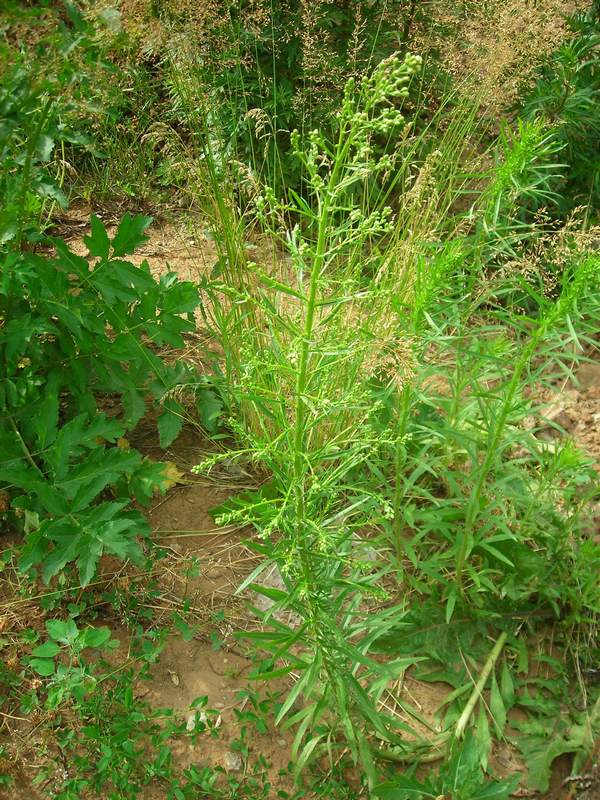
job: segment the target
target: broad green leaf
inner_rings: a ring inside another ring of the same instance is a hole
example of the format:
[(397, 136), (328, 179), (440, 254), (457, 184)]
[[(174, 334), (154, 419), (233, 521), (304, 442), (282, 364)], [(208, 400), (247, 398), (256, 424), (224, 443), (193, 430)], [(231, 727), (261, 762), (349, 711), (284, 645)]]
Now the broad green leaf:
[(60, 648), (55, 641), (49, 640), (48, 641), (37, 647), (32, 651), (32, 655), (38, 658), (52, 658), (60, 652)]
[(34, 658), (29, 661), (30, 666), (34, 669), (36, 673), (43, 677), (51, 676), (55, 670), (55, 663), (53, 659), (38, 658)]
[(103, 223), (96, 215), (92, 215), (90, 222), (91, 228), (91, 234), (82, 238), (88, 249), (88, 253), (90, 257), (97, 257), (103, 260), (108, 259), (110, 248), (110, 240)]
[(565, 739), (556, 731), (549, 731), (547, 735), (538, 736), (534, 735), (519, 737), (518, 745), (527, 763), (529, 788), (537, 790), (543, 794), (548, 790), (553, 763), (555, 759), (564, 754), (573, 752), (578, 749), (577, 745)]
[(145, 232), (152, 221), (151, 217), (140, 215), (133, 216), (126, 212), (119, 226), (116, 234), (112, 242), (113, 254), (116, 257), (133, 254), (139, 246), (149, 239)]
[(199, 389), (196, 402), (202, 427), (209, 433), (216, 433), (218, 429), (218, 421), (223, 409), (223, 404), (219, 397), (211, 389)]
[(80, 637), (80, 641), (83, 647), (96, 648), (101, 647), (108, 642), (111, 636), (111, 632), (109, 628), (105, 627), (99, 628), (89, 628), (83, 631)]
[(36, 148), (39, 158), (42, 162), (46, 162), (50, 161), (54, 147), (54, 141), (48, 134), (41, 134), (38, 139)]
[(68, 208), (68, 201), (66, 196), (60, 187), (56, 184), (48, 179), (46, 179), (37, 183), (36, 190), (37, 194), (44, 198), (49, 199), (54, 201), (64, 210)]
[(71, 643), (78, 637), (78, 630), (76, 625), (72, 618), (70, 618), (64, 621), (54, 619), (46, 622), (46, 628), (49, 635), (53, 640), (65, 643)]

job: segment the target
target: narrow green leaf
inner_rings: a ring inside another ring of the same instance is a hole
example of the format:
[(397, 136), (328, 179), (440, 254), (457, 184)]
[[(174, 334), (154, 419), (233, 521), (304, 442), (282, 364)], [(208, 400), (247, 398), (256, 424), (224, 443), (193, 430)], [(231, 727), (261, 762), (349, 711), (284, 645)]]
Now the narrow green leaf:
[(483, 769), (487, 769), (489, 755), (492, 747), (492, 739), (484, 703), (480, 701), (476, 724), (475, 735), (475, 740), (478, 746), (479, 761)]
[(506, 708), (509, 709), (514, 705), (515, 697), (515, 691), (514, 682), (510, 670), (505, 660), (502, 666), (500, 685), (500, 690), (503, 701)]
[(489, 703), (496, 734), (500, 738), (503, 734), (507, 717), (506, 711), (495, 673), (493, 673), (491, 686), (490, 701)]

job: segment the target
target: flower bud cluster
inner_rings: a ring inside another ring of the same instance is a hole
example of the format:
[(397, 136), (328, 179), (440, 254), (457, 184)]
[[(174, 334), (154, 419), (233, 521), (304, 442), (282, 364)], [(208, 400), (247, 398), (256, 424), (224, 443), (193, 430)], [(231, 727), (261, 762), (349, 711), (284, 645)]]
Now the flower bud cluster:
[(395, 128), (404, 124), (404, 117), (400, 111), (393, 107), (383, 109), (372, 121), (371, 126), (372, 130), (378, 134), (387, 135)]
[(392, 214), (392, 209), (386, 205), (383, 209), (374, 211), (360, 221), (357, 227), (357, 231), (361, 238), (377, 237), (384, 234), (392, 232), (394, 228), (394, 224)]
[(255, 212), (257, 218), (263, 225), (268, 226), (269, 220), (273, 217), (280, 217), (282, 212), (282, 205), (276, 196), (274, 190), (268, 185), (264, 185), (262, 193), (258, 194), (254, 199)]
[(407, 54), (402, 62), (397, 54), (382, 62), (378, 65), (371, 76), (367, 81), (366, 89), (368, 93), (370, 106), (374, 106), (398, 97), (406, 97), (408, 93), (408, 85), (411, 77), (421, 69), (422, 60), (419, 55)]

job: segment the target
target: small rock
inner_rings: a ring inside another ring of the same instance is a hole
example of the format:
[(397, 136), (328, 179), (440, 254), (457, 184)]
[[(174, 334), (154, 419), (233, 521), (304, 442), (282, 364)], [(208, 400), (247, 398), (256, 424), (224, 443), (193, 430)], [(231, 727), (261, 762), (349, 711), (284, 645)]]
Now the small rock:
[[(208, 726), (208, 717), (204, 711), (192, 711), (187, 715), (186, 722), (186, 730), (189, 732), (193, 731), (198, 723), (202, 723)], [(222, 723), (221, 715), (218, 715), (214, 722), (213, 727), (216, 729), (220, 727)]]
[(287, 745), (287, 741), (283, 738), (279, 738), (277, 741), (277, 744), (282, 747), (284, 747)]
[(196, 727), (198, 722), (206, 723), (206, 716), (205, 712), (201, 711), (192, 711), (187, 715), (186, 724), (186, 730), (189, 732), (193, 731)]
[(175, 671), (169, 670), (168, 671), (172, 684), (178, 687), (180, 684), (180, 679), (178, 675)]
[[(266, 587), (276, 589), (283, 592), (287, 592), (286, 585), (277, 564), (272, 564), (264, 570), (257, 579), (257, 583)], [(273, 613), (273, 617), (278, 621), (290, 626), (292, 628), (297, 628), (301, 622), (300, 616), (295, 612), (288, 609), (283, 609)], [(252, 592), (252, 601), (257, 608), (262, 612), (267, 613), (275, 603), (272, 599), (260, 593)]]
[(243, 766), (242, 758), (239, 753), (232, 751), (226, 751), (224, 758), (224, 765), (225, 769), (229, 772), (238, 772), (242, 770)]
[(544, 418), (567, 430), (573, 425), (573, 418), (562, 402), (558, 400), (545, 407), (542, 412)]
[(576, 377), (582, 388), (587, 389), (594, 387), (600, 386), (600, 364), (591, 363), (589, 364), (584, 364), (577, 370)]

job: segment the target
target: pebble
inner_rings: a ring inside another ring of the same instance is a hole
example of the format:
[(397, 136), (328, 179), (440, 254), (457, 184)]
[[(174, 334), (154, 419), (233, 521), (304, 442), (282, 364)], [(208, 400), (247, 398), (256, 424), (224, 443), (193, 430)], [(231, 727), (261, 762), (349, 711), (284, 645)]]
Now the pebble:
[(224, 765), (225, 769), (229, 772), (238, 772), (242, 770), (243, 766), (242, 758), (239, 753), (232, 751), (227, 751), (224, 756)]
[[(208, 724), (208, 717), (204, 711), (192, 711), (187, 715), (186, 722), (186, 729), (189, 733), (195, 729), (197, 722)], [(219, 714), (214, 721), (214, 728), (216, 729), (220, 727), (222, 723), (222, 718)]]
[(195, 729), (197, 722), (206, 722), (206, 716), (205, 712), (201, 711), (200, 712), (192, 711), (187, 715), (186, 724), (186, 729), (189, 733)]

